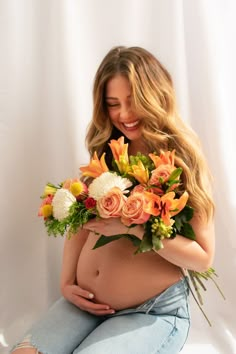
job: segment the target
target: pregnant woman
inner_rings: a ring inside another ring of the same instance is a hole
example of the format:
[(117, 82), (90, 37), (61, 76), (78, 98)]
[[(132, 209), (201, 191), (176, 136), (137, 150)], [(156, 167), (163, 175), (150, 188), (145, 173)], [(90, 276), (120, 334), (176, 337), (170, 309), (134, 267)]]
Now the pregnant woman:
[[(108, 145), (109, 141), (124, 136), (129, 144), (129, 155), (134, 155), (138, 152), (145, 154), (176, 149), (175, 166), (183, 168), (183, 189), (189, 193), (188, 204), (194, 208), (194, 216), (191, 221), (197, 240), (191, 240), (179, 235), (172, 239), (163, 239), (163, 249), (134, 255), (135, 248), (129, 240), (123, 238), (96, 249), (92, 249), (100, 234), (107, 236), (126, 233), (127, 229), (118, 218), (91, 220), (70, 239), (65, 239), (61, 280), (62, 297), (48, 311), (26, 334), (24, 338), (12, 351), (16, 354), (69, 354), (73, 353), (90, 354), (172, 354), (179, 353), (187, 338), (190, 326), (188, 296), (188, 280), (183, 274), (182, 269), (205, 271), (211, 266), (214, 255), (214, 226), (213, 222), (214, 206), (211, 195), (210, 174), (198, 138), (191, 128), (186, 125), (178, 115), (174, 90), (170, 74), (151, 53), (141, 47), (115, 47), (110, 50), (98, 68), (94, 83), (93, 97), (94, 101), (93, 116), (87, 132), (87, 144), (91, 157), (96, 150), (100, 158), (106, 151), (106, 164), (111, 167), (111, 156)], [(132, 228), (132, 234), (142, 239), (144, 231), (142, 224)]]

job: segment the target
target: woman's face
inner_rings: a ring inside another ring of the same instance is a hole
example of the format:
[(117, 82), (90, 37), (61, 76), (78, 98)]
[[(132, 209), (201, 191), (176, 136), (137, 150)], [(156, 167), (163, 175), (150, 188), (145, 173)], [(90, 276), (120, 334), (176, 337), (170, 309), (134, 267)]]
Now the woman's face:
[(141, 136), (141, 120), (132, 110), (132, 95), (130, 83), (126, 77), (121, 75), (117, 75), (110, 79), (106, 85), (105, 98), (106, 105), (110, 119), (114, 126), (118, 129), (130, 140), (138, 140)]

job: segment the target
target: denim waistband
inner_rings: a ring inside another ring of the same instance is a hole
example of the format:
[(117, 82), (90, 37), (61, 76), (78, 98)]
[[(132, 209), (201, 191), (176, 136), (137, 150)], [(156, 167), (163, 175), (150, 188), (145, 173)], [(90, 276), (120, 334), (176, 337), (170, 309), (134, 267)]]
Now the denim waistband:
[(151, 298), (140, 305), (139, 306), (118, 311), (115, 314), (107, 316), (111, 317), (133, 313), (143, 313), (157, 315), (164, 315), (170, 314), (168, 315), (176, 314), (176, 310), (180, 307), (184, 307), (187, 305), (187, 301), (189, 293), (189, 284), (188, 277), (184, 277), (179, 281), (171, 286), (161, 293)]

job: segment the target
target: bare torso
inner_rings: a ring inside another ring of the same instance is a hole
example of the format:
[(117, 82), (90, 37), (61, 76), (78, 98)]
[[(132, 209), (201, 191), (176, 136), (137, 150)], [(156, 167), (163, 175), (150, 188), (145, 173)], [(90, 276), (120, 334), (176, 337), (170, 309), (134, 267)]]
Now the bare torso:
[(92, 249), (99, 236), (91, 232), (82, 250), (78, 261), (77, 270), (77, 281), (79, 286), (94, 293), (96, 302), (108, 304), (112, 308), (118, 310), (135, 306), (160, 293), (168, 287), (178, 281), (182, 276), (179, 268), (165, 260), (154, 252), (150, 252), (134, 255), (135, 248), (129, 240), (123, 239), (115, 241), (95, 250)]

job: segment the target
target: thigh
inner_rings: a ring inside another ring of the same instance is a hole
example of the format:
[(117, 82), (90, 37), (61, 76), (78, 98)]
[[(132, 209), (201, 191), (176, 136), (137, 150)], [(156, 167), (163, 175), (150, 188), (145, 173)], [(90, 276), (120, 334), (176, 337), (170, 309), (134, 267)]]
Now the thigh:
[(100, 324), (102, 320), (99, 318), (81, 310), (63, 298), (62, 298), (57, 301), (41, 319), (33, 325), (30, 331), (26, 335), (28, 341), (42, 353), (53, 354), (71, 354), (75, 348), (79, 345), (84, 338)]
[(121, 354), (154, 354), (158, 353), (163, 354), (175, 354), (179, 352), (186, 340), (189, 328), (189, 320), (185, 318), (181, 318), (173, 315), (155, 315), (140, 313), (135, 313), (131, 314), (125, 315), (110, 318), (101, 324), (90, 334), (86, 338), (74, 352), (74, 354), (80, 353), (81, 354), (108, 354), (112, 353)]

